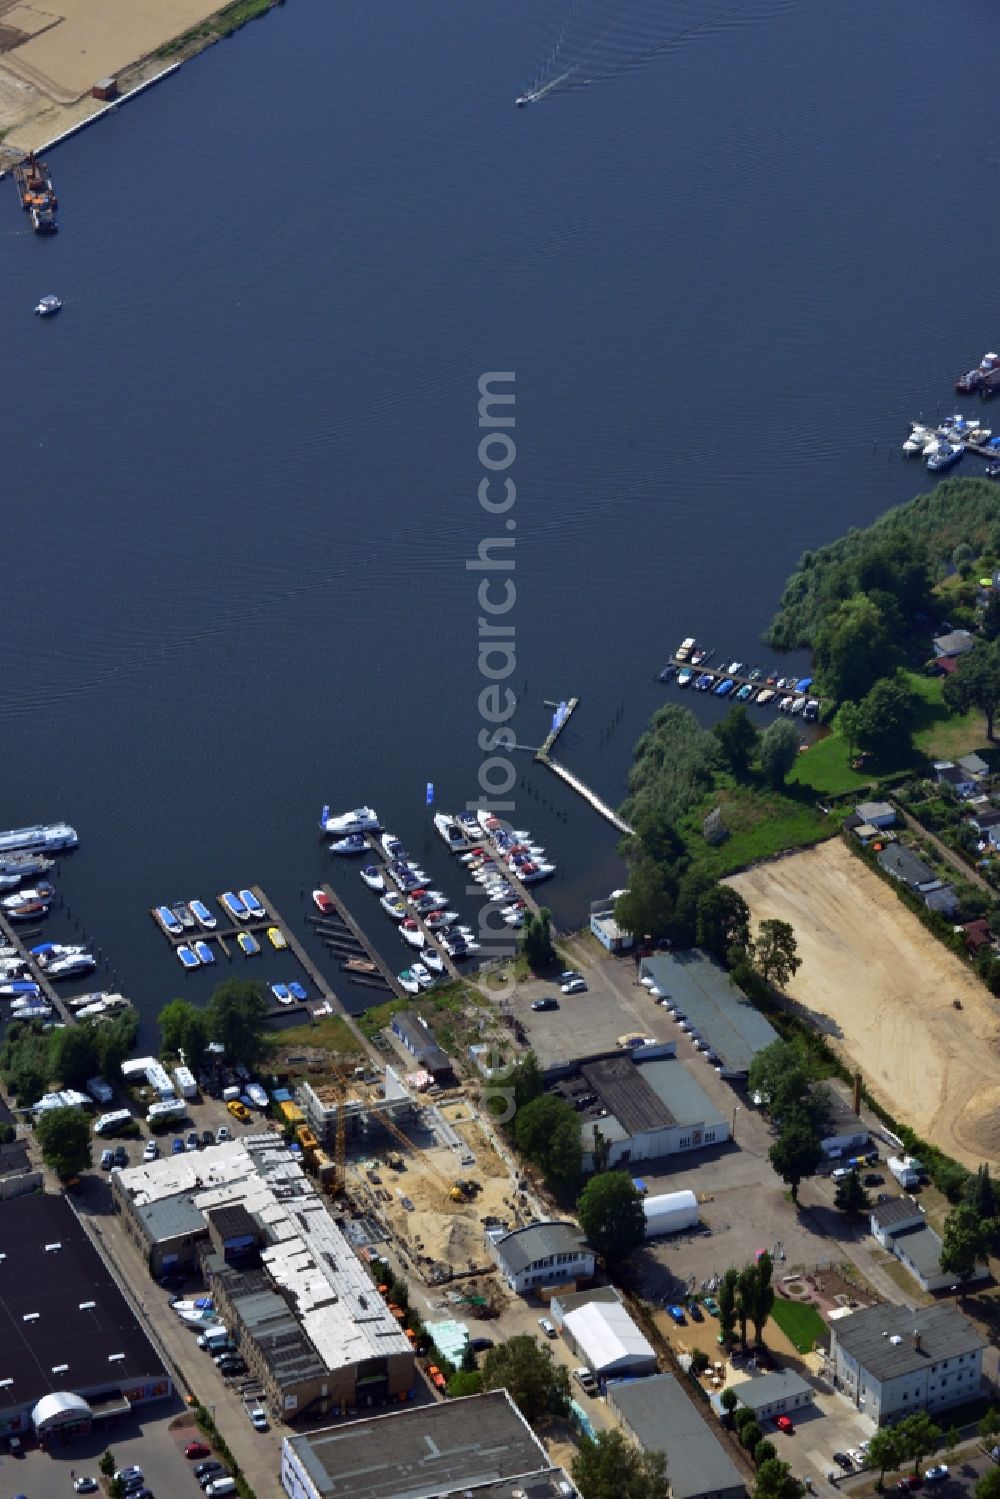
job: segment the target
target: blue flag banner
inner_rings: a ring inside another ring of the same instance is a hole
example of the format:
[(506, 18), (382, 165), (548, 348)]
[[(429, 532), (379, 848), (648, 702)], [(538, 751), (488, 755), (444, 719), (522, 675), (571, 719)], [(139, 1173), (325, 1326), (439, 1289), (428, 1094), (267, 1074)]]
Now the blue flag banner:
[(429, 806), (433, 804), (434, 800), (434, 783), (428, 782), (426, 786), (426, 804)]

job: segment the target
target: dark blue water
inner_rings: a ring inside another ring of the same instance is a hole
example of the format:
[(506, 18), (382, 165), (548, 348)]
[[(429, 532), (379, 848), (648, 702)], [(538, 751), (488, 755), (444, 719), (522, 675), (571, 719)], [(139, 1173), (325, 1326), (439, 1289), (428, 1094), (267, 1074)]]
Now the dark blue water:
[[(372, 801), (448, 889), (458, 882), (423, 806), (427, 779), (447, 807), (477, 792), (477, 577), (463, 565), (493, 528), (477, 504), (477, 380), (484, 370), (516, 370), (516, 633), (519, 742), (537, 745), (549, 721), (544, 699), (582, 697), (559, 754), (613, 803), (623, 795), (632, 742), (665, 693), (652, 679), (684, 634), (768, 666), (758, 639), (798, 554), (910, 497), (927, 479), (897, 456), (908, 418), (950, 403), (951, 380), (1000, 338), (990, 266), (1000, 235), (1000, 133), (980, 107), (993, 96), (990, 0), (951, 0), (944, 45), (940, 0), (778, 4), (759, 21), (693, 38), (626, 74), (516, 111), (511, 102), (541, 66), (560, 27), (561, 1), (464, 7), (446, 3), (315, 6), (292, 0), (50, 156), (61, 201), (61, 234), (43, 242), (28, 233), (9, 182), (0, 187), (4, 617), (0, 826), (65, 816), (79, 826), (83, 847), (61, 872), (65, 896), (148, 1017), (176, 992), (207, 993), (208, 979), (185, 980), (149, 921), (148, 905), (259, 880), (290, 918), (331, 861), (314, 836), (319, 806)], [(523, 755), (515, 821), (532, 827), (560, 863), (546, 897), (567, 923), (618, 881), (614, 833)], [(357, 916), (388, 926), (352, 870), (344, 876)], [(59, 293), (66, 310), (48, 325), (29, 316), (38, 295)]]

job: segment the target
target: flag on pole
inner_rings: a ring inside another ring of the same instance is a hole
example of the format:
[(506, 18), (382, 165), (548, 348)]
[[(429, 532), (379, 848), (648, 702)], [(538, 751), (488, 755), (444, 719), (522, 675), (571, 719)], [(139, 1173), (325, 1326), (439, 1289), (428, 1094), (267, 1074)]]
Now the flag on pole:
[(434, 801), (434, 783), (428, 782), (426, 786), (426, 805), (431, 806)]

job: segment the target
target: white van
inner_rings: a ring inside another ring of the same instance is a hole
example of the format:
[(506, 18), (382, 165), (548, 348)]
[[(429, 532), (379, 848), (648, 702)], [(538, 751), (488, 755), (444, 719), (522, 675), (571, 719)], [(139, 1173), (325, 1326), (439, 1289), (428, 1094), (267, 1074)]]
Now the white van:
[(218, 1496), (236, 1493), (236, 1480), (231, 1476), (226, 1476), (213, 1481), (207, 1485), (204, 1491), (207, 1496)]
[(230, 1335), (228, 1330), (222, 1323), (208, 1326), (197, 1339), (197, 1344), (199, 1348), (211, 1350), (220, 1346), (228, 1341)]
[(100, 1135), (114, 1133), (118, 1128), (131, 1122), (132, 1116), (129, 1110), (125, 1109), (107, 1113), (98, 1117), (94, 1125), (94, 1132)]

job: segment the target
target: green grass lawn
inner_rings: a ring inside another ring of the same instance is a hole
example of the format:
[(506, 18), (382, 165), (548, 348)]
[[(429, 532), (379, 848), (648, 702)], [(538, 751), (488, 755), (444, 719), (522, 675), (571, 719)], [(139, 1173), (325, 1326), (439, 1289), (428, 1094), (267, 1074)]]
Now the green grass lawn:
[(852, 791), (863, 791), (871, 788), (873, 780), (872, 772), (858, 772), (852, 769), (845, 741), (835, 731), (814, 742), (807, 751), (800, 754), (788, 778), (790, 784), (808, 786), (821, 795), (833, 796)]
[(333, 1015), (319, 1017), (305, 1024), (275, 1031), (269, 1037), (269, 1044), (276, 1050), (286, 1051), (299, 1046), (323, 1050), (333, 1053), (349, 1053), (358, 1051), (358, 1043), (342, 1016)]
[(944, 678), (908, 672), (906, 676), (908, 684), (921, 700), (921, 709), (914, 738), (916, 748), (931, 759), (954, 758), (983, 748), (988, 744), (984, 715), (976, 709), (962, 715), (952, 715), (944, 704), (942, 693)]
[[(682, 820), (679, 829), (696, 864), (719, 877), (790, 848), (807, 846), (829, 836), (836, 831), (835, 824), (816, 810), (810, 800), (800, 800), (755, 783), (735, 783), (727, 779), (699, 807)], [(703, 819), (717, 806), (730, 835), (721, 845), (714, 847), (705, 842), (702, 833)]]
[(796, 1349), (802, 1353), (811, 1351), (816, 1341), (824, 1336), (827, 1326), (813, 1305), (784, 1299), (779, 1296), (775, 1300), (772, 1312), (772, 1318)]

